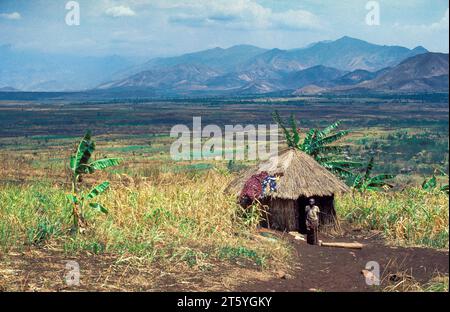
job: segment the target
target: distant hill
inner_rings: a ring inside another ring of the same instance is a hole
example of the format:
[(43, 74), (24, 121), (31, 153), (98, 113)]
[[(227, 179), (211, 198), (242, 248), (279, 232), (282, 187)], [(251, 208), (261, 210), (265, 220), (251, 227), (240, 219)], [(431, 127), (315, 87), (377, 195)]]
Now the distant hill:
[(180, 56), (163, 58), (155, 58), (148, 61), (146, 63), (131, 67), (116, 73), (111, 77), (111, 81), (123, 79), (144, 71), (159, 69), (181, 65), (200, 65), (209, 67), (219, 72), (223, 73), (235, 71), (239, 65), (260, 54), (265, 52), (267, 50), (249, 45), (238, 45), (227, 49), (217, 47), (212, 49), (186, 54)]
[[(441, 53), (425, 53), (408, 58), (396, 66), (374, 73), (358, 72), (358, 74), (350, 73), (334, 81), (338, 86), (326, 88), (319, 88), (311, 86), (304, 86), (293, 92), (296, 94), (311, 94), (322, 93), (345, 92), (400, 92), (449, 92), (449, 55)], [(361, 79), (365, 79), (358, 83), (354, 83)], [(373, 75), (372, 79), (366, 79), (371, 77)]]
[(381, 75), (391, 68), (388, 67), (381, 70), (375, 72), (371, 72), (366, 70), (359, 70), (359, 69), (348, 73), (334, 80), (333, 83), (336, 85), (355, 85), (365, 81), (369, 81)]
[(274, 49), (266, 52), (256, 57), (248, 62), (247, 66), (251, 67), (256, 65), (260, 66), (264, 66), (280, 70), (299, 70), (319, 65), (335, 68), (344, 71), (352, 71), (358, 69), (370, 71), (376, 71), (383, 68), (396, 65), (403, 60), (412, 56), (428, 52), (424, 47), (417, 47), (411, 50), (407, 48), (398, 46), (384, 46), (372, 44), (365, 41), (348, 37), (343, 37), (335, 41), (320, 42), (303, 49), (285, 50)]
[(0, 87), (0, 92), (17, 92), (20, 90), (10, 87)]
[(291, 89), (296, 87), (305, 85), (314, 84), (318, 86), (327, 86), (334, 85), (333, 81), (337, 79), (342, 76), (345, 72), (339, 70), (331, 67), (327, 67), (322, 65), (318, 65), (304, 70), (299, 71), (290, 73), (286, 75), (284, 84), (287, 89)]
[(99, 89), (118, 88), (141, 88), (177, 90), (194, 90), (203, 88), (206, 81), (211, 78), (219, 76), (218, 72), (206, 66), (186, 64), (180, 64), (165, 68), (159, 68), (142, 72), (120, 81), (109, 84), (102, 85)]
[(403, 47), (375, 45), (361, 40), (348, 37), (344, 37), (335, 41), (326, 41), (312, 44), (302, 49), (285, 50), (275, 49), (267, 50), (248, 45), (240, 45), (226, 49), (216, 48), (195, 53), (186, 54), (178, 57), (162, 58), (153, 59), (139, 66), (128, 69), (109, 82), (101, 84), (98, 88), (104, 90), (122, 88), (146, 88), (163, 93), (176, 93), (181, 90), (187, 92), (191, 91), (239, 93), (267, 93), (277, 91), (294, 90), (311, 85), (316, 86), (315, 91), (338, 86), (356, 85), (376, 78), (386, 71), (386, 67), (393, 67), (410, 57), (428, 52), (422, 46), (411, 50)]
[(257, 56), (267, 51), (264, 49), (249, 45), (238, 45), (227, 49), (220, 48), (220, 47), (195, 53), (186, 54), (178, 57), (164, 58), (158, 58), (151, 60), (143, 65), (144, 67), (153, 68), (158, 68), (184, 64), (201, 64), (222, 72), (227, 72), (234, 71), (242, 64)]
[(373, 90), (388, 91), (396, 90), (408, 92), (419, 91), (448, 91), (449, 71), (449, 55), (441, 53), (427, 53), (412, 57), (404, 61), (373, 80), (360, 84), (360, 87), (368, 88)]

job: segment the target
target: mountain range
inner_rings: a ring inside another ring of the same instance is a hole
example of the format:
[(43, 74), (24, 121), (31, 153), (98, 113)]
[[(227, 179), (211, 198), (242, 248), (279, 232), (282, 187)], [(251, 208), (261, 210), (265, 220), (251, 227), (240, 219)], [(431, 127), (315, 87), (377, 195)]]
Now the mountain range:
[(418, 92), (448, 92), (449, 80), (449, 55), (441, 53), (430, 53), (430, 52), (411, 57), (405, 60), (396, 66), (384, 69), (377, 72), (367, 72), (358, 70), (345, 75), (334, 81), (330, 81), (328, 86), (319, 83), (315, 83), (301, 87), (294, 92), (295, 94), (339, 93), (344, 92), (360, 93), (367, 92), (386, 92), (390, 93), (394, 92), (399, 93), (405, 92), (409, 93)]
[[(343, 37), (335, 41), (325, 41), (316, 43), (303, 48), (289, 50), (273, 49), (264, 49), (249, 45), (238, 45), (227, 49), (216, 48), (174, 57), (156, 58), (137, 64), (118, 56), (101, 58), (76, 58), (70, 61), (61, 62), (54, 56), (51, 61), (43, 56), (35, 57), (35, 61), (39, 66), (34, 66), (30, 56), (21, 57), (29, 61), (25, 64), (20, 63), (21, 56), (6, 52), (6, 58), (0, 59), (0, 87), (4, 87), (35, 91), (43, 91), (90, 89), (94, 91), (145, 92), (158, 95), (261, 94), (281, 91), (296, 94), (336, 92), (435, 92), (448, 91), (448, 54), (432, 53), (420, 46), (413, 49), (397, 46), (378, 45), (348, 37)], [(38, 78), (53, 72), (50, 79)], [(5, 47), (0, 48), (0, 53), (4, 54)]]
[(176, 57), (154, 59), (140, 66), (127, 71), (111, 81), (97, 87), (101, 90), (128, 90), (145, 89), (149, 91), (170, 94), (212, 93), (239, 94), (259, 94), (289, 90), (295, 94), (352, 91), (415, 92), (448, 91), (445, 83), (448, 79), (448, 55), (428, 52), (424, 47), (417, 47), (412, 49), (396, 46), (383, 46), (348, 37), (344, 37), (335, 41), (319, 42), (302, 49), (284, 50), (276, 49), (266, 50), (246, 45), (235, 46), (228, 49), (217, 48)]

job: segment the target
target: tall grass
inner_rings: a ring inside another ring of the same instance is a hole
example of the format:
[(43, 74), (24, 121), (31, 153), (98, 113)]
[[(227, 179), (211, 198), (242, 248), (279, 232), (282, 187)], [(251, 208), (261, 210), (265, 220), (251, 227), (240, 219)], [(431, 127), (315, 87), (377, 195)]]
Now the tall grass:
[[(86, 210), (89, 229), (84, 235), (70, 235), (70, 220), (71, 212), (66, 188), (45, 181), (21, 185), (0, 185), (0, 252), (23, 248), (31, 245), (48, 246), (72, 254), (82, 252), (115, 254), (124, 259), (135, 259), (170, 264), (182, 262), (192, 266), (201, 266), (210, 261), (222, 260), (227, 261), (244, 258), (260, 266), (273, 262), (282, 263), (289, 257), (289, 247), (282, 241), (257, 240), (253, 234), (258, 221), (253, 210), (243, 212), (233, 197), (225, 195), (223, 189), (234, 176), (216, 169), (194, 174), (190, 172), (161, 172), (154, 169), (147, 180), (121, 175), (110, 176), (115, 186), (105, 194), (101, 201), (109, 208), (110, 213), (106, 216), (90, 210)], [(336, 204), (338, 215), (356, 227), (382, 231), (387, 239), (397, 244), (427, 246), (437, 248), (448, 248), (448, 196), (441, 193), (429, 193), (420, 189), (412, 188), (401, 192), (377, 193), (355, 193), (337, 197)]]
[(184, 261), (191, 265), (196, 265), (206, 258), (227, 259), (234, 257), (243, 257), (263, 266), (269, 261), (283, 259), (289, 254), (283, 242), (275, 243), (255, 240), (252, 232), (256, 229), (248, 221), (233, 197), (225, 195), (223, 191), (231, 177), (211, 170), (201, 174), (195, 175), (184, 173), (161, 173), (150, 182), (135, 183), (132, 178), (114, 181), (114, 187), (103, 195), (102, 202), (109, 207), (110, 212), (107, 216), (87, 210), (88, 232), (82, 235), (69, 235), (70, 219), (70, 206), (63, 188), (46, 183), (38, 183), (30, 185), (8, 185), (0, 186), (0, 248), (8, 250), (32, 244), (37, 245), (50, 245), (64, 250), (68, 253), (76, 253), (83, 250), (93, 253), (115, 253), (127, 258), (154, 260), (169, 263), (175, 261)]
[(412, 188), (397, 192), (368, 192), (363, 194), (356, 192), (338, 198), (336, 210), (339, 216), (354, 225), (365, 229), (382, 231), (386, 239), (390, 240), (396, 244), (425, 246), (437, 248), (448, 248), (449, 232), (449, 196), (440, 192), (430, 193), (418, 188)]

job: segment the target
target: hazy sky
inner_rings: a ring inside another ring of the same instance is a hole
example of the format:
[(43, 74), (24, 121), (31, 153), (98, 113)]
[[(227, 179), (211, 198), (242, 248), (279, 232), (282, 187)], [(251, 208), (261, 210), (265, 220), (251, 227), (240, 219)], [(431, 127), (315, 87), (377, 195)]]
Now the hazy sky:
[(348, 0), (344, 1), (324, 0), (117, 0), (79, 0), (80, 10), (80, 26), (68, 26), (65, 21), (68, 12), (65, 7), (68, 0), (0, 0), (0, 45), (10, 45), (17, 49), (22, 49), (70, 54), (97, 55), (108, 55), (112, 54), (149, 57), (179, 54), (218, 46), (227, 47), (237, 44), (250, 44), (266, 48), (297, 48), (320, 40), (333, 40), (346, 35), (381, 44), (400, 45), (411, 48), (421, 45), (432, 51), (448, 52), (449, 15), (448, 0), (380, 0), (380, 26), (367, 25), (366, 16), (369, 12), (366, 8), (367, 0)]

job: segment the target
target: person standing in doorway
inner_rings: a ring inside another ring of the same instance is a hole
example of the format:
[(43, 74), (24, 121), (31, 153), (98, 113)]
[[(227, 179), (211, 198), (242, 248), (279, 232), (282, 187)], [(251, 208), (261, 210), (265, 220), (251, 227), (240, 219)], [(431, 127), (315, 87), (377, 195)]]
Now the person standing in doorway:
[(307, 243), (313, 245), (318, 245), (318, 237), (319, 217), (320, 209), (316, 204), (315, 206), (315, 202), (314, 198), (310, 198), (308, 203), (310, 204), (305, 207), (306, 218), (307, 236)]

